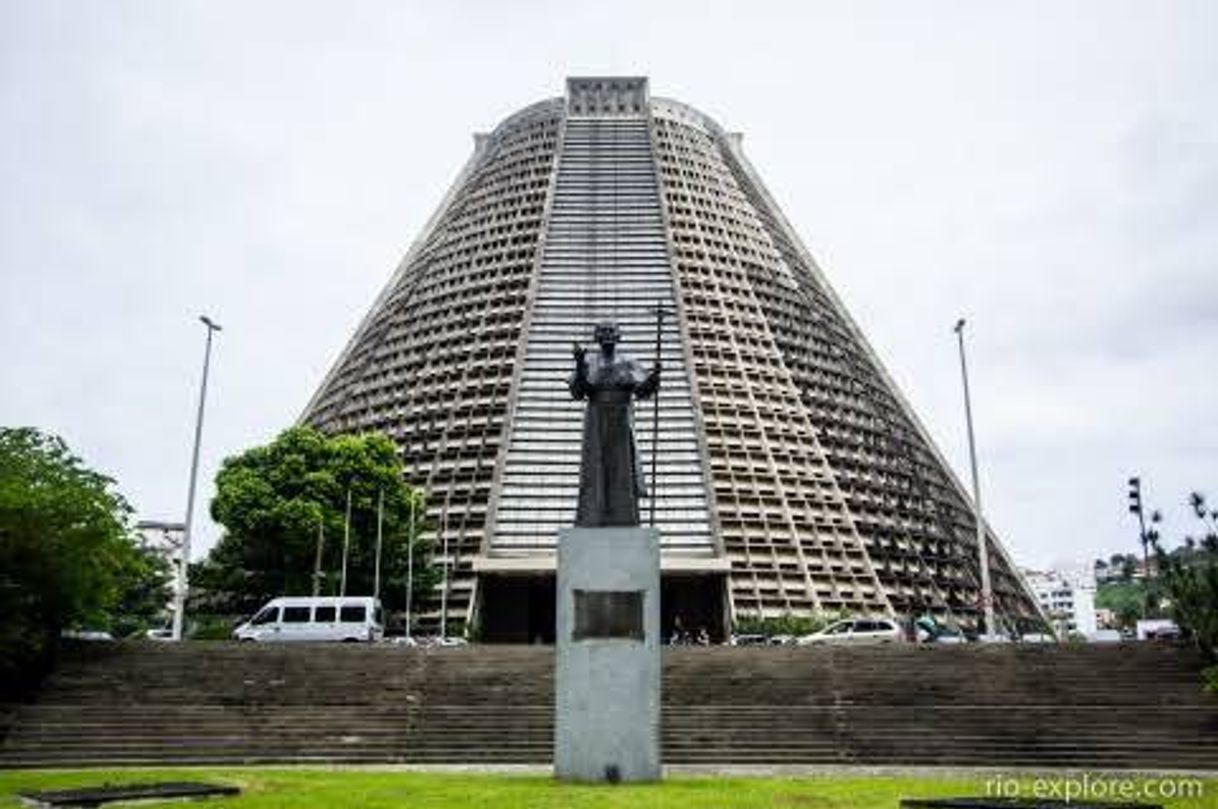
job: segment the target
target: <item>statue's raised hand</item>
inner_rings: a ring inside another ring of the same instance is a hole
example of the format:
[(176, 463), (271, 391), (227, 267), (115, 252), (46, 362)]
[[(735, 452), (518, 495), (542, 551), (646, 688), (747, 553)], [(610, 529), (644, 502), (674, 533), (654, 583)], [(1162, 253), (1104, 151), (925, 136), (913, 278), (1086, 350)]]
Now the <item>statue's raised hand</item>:
[(573, 342), (573, 357), (577, 360), (583, 360), (586, 352), (585, 348), (577, 342)]

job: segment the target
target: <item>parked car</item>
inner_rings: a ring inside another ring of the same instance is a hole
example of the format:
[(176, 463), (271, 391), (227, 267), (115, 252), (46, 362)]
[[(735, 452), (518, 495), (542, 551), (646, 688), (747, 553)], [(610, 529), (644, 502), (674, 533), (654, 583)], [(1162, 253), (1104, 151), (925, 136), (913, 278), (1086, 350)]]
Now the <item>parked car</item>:
[(172, 629), (166, 628), (151, 628), (144, 631), (144, 639), (153, 641), (166, 642), (173, 640), (173, 633)]
[(920, 629), (918, 640), (921, 643), (940, 644), (961, 644), (968, 643), (969, 639), (960, 631), (952, 628), (940, 625), (935, 631), (924, 634)]
[(275, 642), (314, 641), (368, 642), (380, 640), (384, 633), (380, 600), (367, 597), (280, 597), (269, 602), (247, 621), (238, 626), (233, 632), (233, 638), (242, 641)]
[(1123, 639), (1121, 632), (1114, 629), (1098, 629), (1086, 637), (1090, 643), (1120, 643)]
[(769, 641), (768, 637), (763, 634), (742, 634), (738, 635), (732, 635), (729, 640), (729, 645), (734, 646), (745, 646), (768, 645)]
[(420, 639), (414, 636), (400, 636), (387, 639), (387, 642), (391, 644), (405, 646), (414, 648), (417, 647), (421, 647), (423, 644)]
[(1169, 619), (1144, 619), (1136, 622), (1136, 635), (1138, 640), (1177, 640), (1181, 635), (1179, 627)]
[(798, 641), (799, 645), (862, 645), (896, 643), (901, 642), (905, 636), (902, 629), (895, 620), (886, 618), (861, 618), (837, 621), (818, 632), (803, 636)]
[(957, 629), (936, 620), (929, 616), (924, 616), (914, 621), (913, 628), (917, 642), (922, 643), (953, 644), (960, 644), (968, 642), (966, 636)]
[(71, 629), (61, 631), (61, 637), (65, 639), (89, 642), (109, 642), (115, 640), (110, 632), (103, 630)]

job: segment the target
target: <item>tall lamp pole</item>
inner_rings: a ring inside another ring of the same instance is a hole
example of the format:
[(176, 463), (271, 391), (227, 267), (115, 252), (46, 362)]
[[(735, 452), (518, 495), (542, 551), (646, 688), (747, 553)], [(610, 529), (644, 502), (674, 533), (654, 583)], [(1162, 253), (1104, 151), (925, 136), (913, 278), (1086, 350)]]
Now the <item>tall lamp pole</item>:
[(413, 490), (411, 490), (410, 499), (409, 528), (407, 548), (407, 571), (406, 584), (404, 633), (406, 638), (411, 638), (411, 623), (413, 580), (413, 545), (415, 540), (416, 524), (416, 514), (417, 502)]
[(448, 611), (447, 607), (449, 583), (448, 534), (448, 523), (447, 510), (449, 502), (446, 498), (445, 505), (445, 510), (442, 515), (441, 526), (442, 540), (443, 576), (440, 611), (440, 640), (447, 640), (447, 618)]
[(173, 640), (182, 641), (185, 605), (188, 591), (188, 568), (191, 549), (192, 525), (203, 422), (213, 334), (222, 328), (206, 315), (201, 315), (199, 319), (206, 327), (205, 353), (194, 437), (187, 503), (179, 562), (180, 567), (175, 595), (175, 606), (173, 620)]
[(995, 635), (995, 620), (988, 555), (988, 549), (985, 536), (974, 432), (963, 331), (966, 322), (964, 318), (959, 318), (954, 328), (958, 341), (967, 427), (975, 512), (976, 533), (981, 581), (981, 594), (986, 634)]

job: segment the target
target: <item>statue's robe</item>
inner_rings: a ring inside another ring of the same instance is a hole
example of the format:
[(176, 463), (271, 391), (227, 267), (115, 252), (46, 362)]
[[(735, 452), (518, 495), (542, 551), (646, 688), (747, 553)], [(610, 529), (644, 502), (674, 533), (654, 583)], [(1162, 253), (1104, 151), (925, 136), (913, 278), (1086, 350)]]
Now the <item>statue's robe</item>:
[(636, 526), (640, 524), (638, 499), (647, 494), (634, 432), (632, 404), (633, 398), (647, 398), (656, 392), (659, 380), (657, 372), (646, 373), (638, 363), (620, 354), (607, 361), (602, 353), (583, 356), (569, 382), (572, 397), (588, 401), (584, 415), (579, 496), (575, 525), (580, 526)]

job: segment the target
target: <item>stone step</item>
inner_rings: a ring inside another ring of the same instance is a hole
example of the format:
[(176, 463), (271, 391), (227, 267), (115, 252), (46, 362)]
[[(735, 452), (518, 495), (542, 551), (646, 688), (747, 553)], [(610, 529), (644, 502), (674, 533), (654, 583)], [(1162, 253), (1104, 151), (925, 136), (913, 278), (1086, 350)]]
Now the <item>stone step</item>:
[[(1200, 692), (1199, 659), (1191, 650), (1146, 644), (1093, 647), (676, 648), (664, 650), (663, 750), (668, 763), (808, 764), (831, 763), (1218, 769), (1218, 699)], [(551, 760), (553, 724), (553, 649), (530, 647), (427, 649), (356, 645), (265, 646), (219, 643), (175, 645), (117, 644), (68, 655), (35, 704), (1, 709), (12, 726), (0, 749), (0, 767), (188, 763), (432, 762), (545, 763)]]

